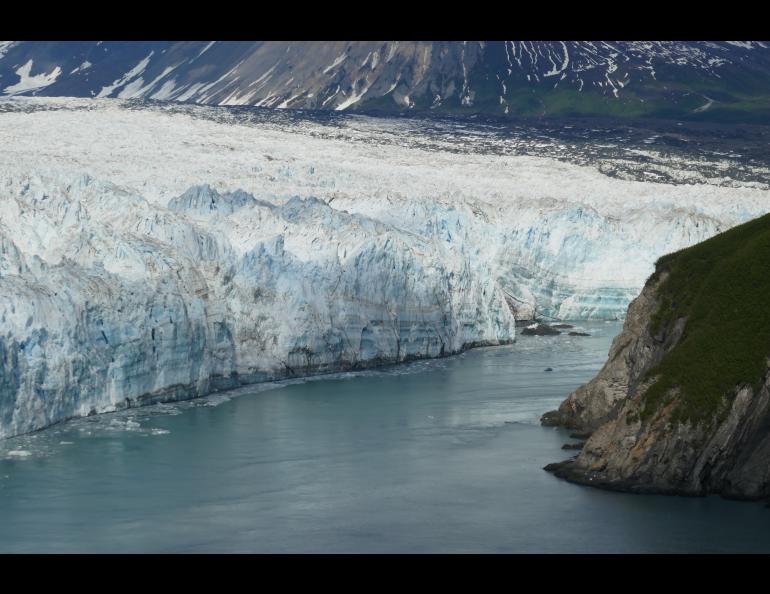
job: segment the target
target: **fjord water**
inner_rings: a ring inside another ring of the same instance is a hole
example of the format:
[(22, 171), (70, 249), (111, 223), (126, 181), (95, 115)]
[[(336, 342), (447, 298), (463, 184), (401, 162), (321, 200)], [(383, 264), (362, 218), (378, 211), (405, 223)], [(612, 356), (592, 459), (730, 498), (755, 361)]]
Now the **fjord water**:
[(538, 417), (599, 371), (620, 323), (581, 323), (591, 337), (520, 337), (515, 345), (472, 350), (455, 357), (351, 374), (256, 386), (195, 401), (163, 405), (71, 421), (34, 434), (0, 442), (0, 552), (770, 552), (770, 511), (761, 504), (702, 498), (644, 496), (605, 492), (560, 481), (541, 468), (574, 453), (560, 449), (569, 432), (539, 426)]

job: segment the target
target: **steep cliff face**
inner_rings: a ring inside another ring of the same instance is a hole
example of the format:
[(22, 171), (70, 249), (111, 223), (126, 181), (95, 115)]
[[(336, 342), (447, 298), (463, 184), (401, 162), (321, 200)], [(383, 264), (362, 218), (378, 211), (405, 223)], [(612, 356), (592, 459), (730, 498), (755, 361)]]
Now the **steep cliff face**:
[(607, 362), (596, 378), (569, 396), (559, 409), (543, 415), (543, 424), (565, 426), (591, 434), (577, 458), (546, 467), (561, 477), (584, 484), (622, 490), (694, 495), (716, 493), (735, 498), (762, 498), (770, 496), (770, 320), (762, 303), (770, 288), (766, 273), (770, 264), (770, 215), (740, 226), (686, 250), (662, 258), (640, 296), (631, 305), (623, 331), (614, 341)]
[(619, 408), (623, 406), (629, 394), (635, 393), (643, 382), (646, 372), (659, 361), (681, 336), (682, 325), (681, 320), (670, 332), (653, 336), (649, 323), (651, 315), (658, 309), (656, 292), (663, 278), (646, 284), (639, 296), (631, 302), (622, 331), (613, 341), (605, 364), (599, 374), (587, 384), (580, 387), (561, 404), (558, 410), (546, 413), (542, 418), (543, 425), (564, 426), (582, 433), (589, 433), (597, 429), (618, 413)]

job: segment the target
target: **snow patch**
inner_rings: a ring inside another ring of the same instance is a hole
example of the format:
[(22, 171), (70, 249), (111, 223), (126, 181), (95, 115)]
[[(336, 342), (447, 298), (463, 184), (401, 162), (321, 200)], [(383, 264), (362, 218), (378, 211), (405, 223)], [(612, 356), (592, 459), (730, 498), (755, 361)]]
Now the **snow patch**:
[(9, 95), (16, 95), (32, 91), (36, 91), (44, 88), (54, 83), (61, 73), (61, 69), (58, 65), (49, 73), (43, 73), (33, 76), (30, 74), (33, 66), (33, 60), (31, 59), (26, 63), (14, 72), (20, 77), (19, 82), (5, 88), (4, 94)]
[(323, 71), (324, 74), (326, 74), (330, 71), (338, 66), (344, 62), (347, 57), (347, 53), (344, 52), (334, 60), (333, 63), (326, 67)]
[(358, 102), (368, 91), (372, 83), (369, 83), (365, 80), (359, 91), (353, 91), (349, 97), (337, 105), (334, 109), (339, 111), (343, 110)]
[(14, 46), (16, 42), (14, 41), (0, 41), (0, 58), (1, 58)]
[(196, 57), (195, 59), (199, 58), (202, 55), (207, 51), (216, 43), (218, 42), (214, 41), (211, 41), (204, 47)]
[(154, 50), (151, 50), (147, 56), (141, 60), (130, 70), (120, 78), (115, 80), (112, 85), (104, 86), (97, 95), (97, 98), (109, 97), (115, 89), (123, 86), (144, 72), (148, 65), (150, 60), (154, 54)]
[(89, 69), (92, 65), (93, 64), (86, 60), (77, 67), (70, 72), (70, 75), (75, 74), (79, 72)]
[(150, 96), (151, 99), (160, 100), (167, 100), (171, 99), (174, 91), (176, 87), (176, 80), (172, 79), (164, 83), (159, 90)]

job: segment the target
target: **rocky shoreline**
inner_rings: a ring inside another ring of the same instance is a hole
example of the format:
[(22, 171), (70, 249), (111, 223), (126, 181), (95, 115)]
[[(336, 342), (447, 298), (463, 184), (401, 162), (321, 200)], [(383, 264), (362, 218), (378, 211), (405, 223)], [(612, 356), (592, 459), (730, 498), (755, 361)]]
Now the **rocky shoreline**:
[(556, 410), (545, 413), (540, 420), (543, 426), (559, 426), (574, 430), (571, 437), (583, 436), (588, 439), (576, 457), (544, 467), (558, 477), (574, 483), (622, 492), (695, 496), (717, 494), (729, 499), (758, 500), (770, 499), (770, 371), (766, 371), (758, 384), (740, 383), (722, 397), (717, 404), (697, 404), (706, 400), (686, 400), (677, 384), (655, 399), (647, 398), (650, 389), (660, 380), (661, 364), (687, 337), (687, 317), (678, 315), (660, 316), (661, 308), (670, 306), (662, 295), (662, 288), (669, 277), (668, 269), (661, 266), (630, 305), (623, 329), (613, 342), (605, 365), (591, 381), (575, 390)]

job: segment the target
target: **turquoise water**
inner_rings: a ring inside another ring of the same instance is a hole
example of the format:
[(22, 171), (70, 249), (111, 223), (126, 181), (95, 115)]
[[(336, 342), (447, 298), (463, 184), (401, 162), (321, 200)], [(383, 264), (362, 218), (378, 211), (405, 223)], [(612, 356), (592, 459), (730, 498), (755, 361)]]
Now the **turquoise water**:
[(557, 405), (571, 390), (592, 377), (604, 362), (612, 337), (621, 329), (618, 323), (584, 323), (592, 337), (520, 337), (515, 345), (473, 350), (456, 357), (367, 372), (254, 387), (191, 402), (157, 406), (72, 421), (32, 435), (0, 442), (0, 552), (770, 552), (770, 511), (761, 504), (724, 501), (718, 498), (682, 498), (619, 494), (568, 484), (541, 470), (545, 464), (570, 456), (560, 446), (569, 439), (565, 430), (539, 427), (538, 416)]

